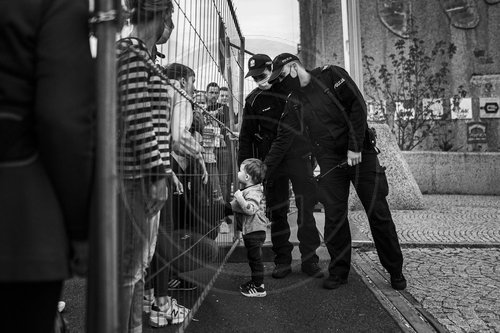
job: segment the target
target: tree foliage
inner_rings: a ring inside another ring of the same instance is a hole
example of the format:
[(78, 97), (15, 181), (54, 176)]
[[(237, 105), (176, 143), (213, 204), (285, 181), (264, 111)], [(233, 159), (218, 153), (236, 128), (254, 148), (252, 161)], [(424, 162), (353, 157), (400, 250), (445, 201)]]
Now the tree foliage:
[(447, 91), (449, 71), (449, 64), (456, 51), (455, 45), (444, 41), (435, 42), (429, 49), (426, 41), (418, 36), (418, 30), (413, 18), (410, 18), (409, 27), (409, 38), (398, 38), (394, 44), (394, 51), (389, 56), (388, 63), (378, 65), (374, 63), (375, 59), (369, 55), (364, 55), (363, 62), (365, 73), (365, 88), (368, 99), (375, 103), (375, 107), (381, 111), (380, 117), (387, 122), (396, 135), (401, 150), (411, 150), (429, 136), (436, 127), (442, 126), (442, 121), (449, 117), (449, 113), (439, 113), (435, 112), (441, 102), (441, 111)]

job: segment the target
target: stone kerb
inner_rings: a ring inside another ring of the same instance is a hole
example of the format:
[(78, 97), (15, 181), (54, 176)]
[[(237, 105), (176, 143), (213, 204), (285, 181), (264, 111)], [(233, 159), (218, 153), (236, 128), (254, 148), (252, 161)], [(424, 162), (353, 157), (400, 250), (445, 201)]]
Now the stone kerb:
[[(377, 135), (377, 145), (382, 152), (378, 155), (381, 165), (386, 167), (386, 173), (389, 185), (389, 194), (387, 198), (390, 208), (396, 210), (415, 210), (424, 209), (424, 202), (422, 194), (413, 176), (409, 166), (402, 154), (397, 144), (395, 136), (391, 132), (388, 124), (373, 123), (369, 123), (369, 127), (375, 128)], [(363, 209), (360, 201), (351, 183), (349, 202), (349, 210), (355, 210)]]

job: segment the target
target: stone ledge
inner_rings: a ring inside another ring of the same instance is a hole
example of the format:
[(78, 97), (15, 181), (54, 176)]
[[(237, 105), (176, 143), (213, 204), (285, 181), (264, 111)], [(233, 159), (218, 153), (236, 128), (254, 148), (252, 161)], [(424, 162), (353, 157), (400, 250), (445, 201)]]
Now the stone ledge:
[(500, 153), (492, 152), (483, 152), (479, 153), (471, 152), (444, 152), (422, 151), (407, 151), (402, 154), (408, 164), (415, 179), (422, 193), (431, 194), (462, 194), (485, 195), (500, 195)]

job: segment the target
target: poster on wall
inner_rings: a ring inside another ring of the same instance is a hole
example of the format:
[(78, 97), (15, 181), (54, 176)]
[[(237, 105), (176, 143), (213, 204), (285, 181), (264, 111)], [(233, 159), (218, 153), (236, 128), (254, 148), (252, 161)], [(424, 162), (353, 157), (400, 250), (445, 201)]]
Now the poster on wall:
[(472, 119), (472, 99), (470, 98), (462, 98), (458, 99), (452, 98), (450, 99), (451, 111), (451, 119)]
[(386, 108), (385, 104), (385, 100), (381, 100), (377, 101), (373, 100), (369, 100), (365, 103), (367, 104), (368, 115), (368, 119), (371, 121), (384, 121), (385, 119), (385, 112)]
[(415, 109), (412, 104), (413, 104), (411, 100), (407, 100), (395, 103), (396, 108), (395, 111), (394, 120), (398, 120), (400, 118), (403, 120), (409, 120), (414, 118), (415, 116)]
[(430, 119), (441, 118), (443, 114), (443, 103), (442, 99), (423, 98), (422, 101), (422, 106), (424, 111), (424, 115), (425, 119)]
[(500, 97), (489, 97), (487, 98), (481, 98), (479, 99), (480, 109), (480, 118), (500, 118)]
[(482, 122), (471, 122), (467, 123), (467, 143), (469, 144), (482, 143), (487, 143), (486, 123)]

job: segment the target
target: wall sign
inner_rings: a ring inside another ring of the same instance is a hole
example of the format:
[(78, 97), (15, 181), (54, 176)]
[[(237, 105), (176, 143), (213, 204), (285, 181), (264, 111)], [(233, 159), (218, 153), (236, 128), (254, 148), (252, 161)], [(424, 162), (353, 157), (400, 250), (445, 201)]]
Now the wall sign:
[(495, 97), (493, 98), (481, 98), (479, 99), (480, 109), (480, 118), (500, 118), (500, 97)]
[(439, 99), (423, 98), (422, 101), (422, 105), (424, 113), (424, 118), (427, 119), (431, 119), (438, 118), (442, 117), (443, 113), (443, 100)]
[(486, 123), (482, 122), (469, 122), (471, 123), (467, 123), (467, 144), (482, 143), (487, 143), (486, 127)]
[(458, 100), (452, 98), (451, 100), (450, 98), (451, 112), (451, 119), (472, 119), (472, 99), (470, 98), (464, 98), (456, 99)]

